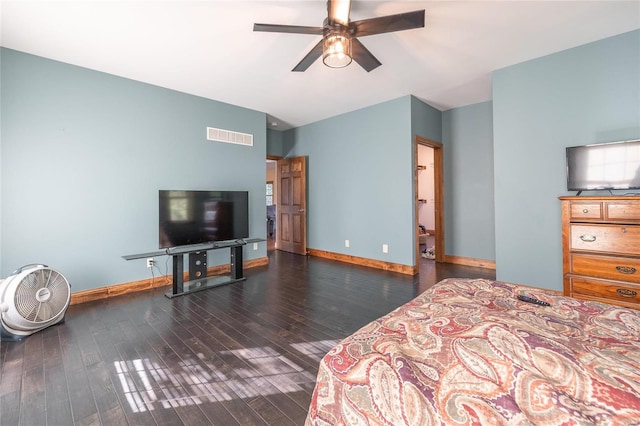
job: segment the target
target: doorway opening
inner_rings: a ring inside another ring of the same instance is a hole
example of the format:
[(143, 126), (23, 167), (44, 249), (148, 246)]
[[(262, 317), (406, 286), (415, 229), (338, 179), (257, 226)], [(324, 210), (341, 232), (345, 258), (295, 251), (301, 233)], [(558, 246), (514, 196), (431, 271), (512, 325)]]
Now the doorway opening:
[(417, 144), (417, 182), (418, 204), (418, 242), (420, 249), (420, 254), (422, 258), (433, 260), (435, 259), (435, 202), (434, 179), (434, 149), (428, 145)]
[(416, 244), (416, 268), (418, 273), (421, 264), (426, 260), (438, 262), (443, 262), (444, 256), (444, 226), (443, 222), (444, 212), (443, 205), (444, 201), (443, 192), (443, 144), (415, 135), (414, 142), (414, 185)]
[(276, 217), (277, 189), (275, 184), (276, 178), (276, 172), (277, 158), (267, 158), (266, 163), (266, 183), (265, 187), (266, 205), (267, 251), (272, 251), (276, 249), (277, 222)]

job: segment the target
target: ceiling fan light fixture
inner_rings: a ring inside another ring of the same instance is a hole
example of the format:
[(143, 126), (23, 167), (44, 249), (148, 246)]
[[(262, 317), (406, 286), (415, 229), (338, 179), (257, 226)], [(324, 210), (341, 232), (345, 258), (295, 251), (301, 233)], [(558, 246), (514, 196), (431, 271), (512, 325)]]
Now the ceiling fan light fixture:
[(323, 61), (326, 66), (333, 68), (340, 68), (345, 67), (352, 62), (351, 39), (347, 34), (339, 33), (326, 36), (323, 42)]
[(414, 11), (359, 20), (352, 22), (350, 18), (350, 12), (351, 0), (327, 0), (327, 16), (324, 20), (322, 27), (316, 27), (293, 25), (269, 24), (254, 24), (254, 31), (322, 35), (322, 39), (318, 41), (291, 71), (296, 72), (304, 72), (322, 56), (323, 62), (326, 66), (334, 68), (347, 67), (353, 60), (367, 72), (370, 72), (382, 64), (358, 39), (361, 37), (425, 27), (425, 10)]

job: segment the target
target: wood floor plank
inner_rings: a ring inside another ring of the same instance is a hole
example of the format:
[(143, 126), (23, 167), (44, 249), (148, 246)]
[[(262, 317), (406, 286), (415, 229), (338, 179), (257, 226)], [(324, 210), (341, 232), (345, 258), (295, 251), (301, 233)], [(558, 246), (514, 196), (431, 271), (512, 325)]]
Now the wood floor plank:
[(24, 341), (24, 357), (21, 395), (20, 406), (20, 418), (22, 422), (33, 424), (43, 424), (46, 422), (45, 407), (45, 390), (44, 363), (43, 342), (42, 335), (36, 335)]
[(77, 401), (72, 407), (72, 413), (75, 420), (90, 418), (97, 414), (97, 408), (93, 398), (88, 398), (87, 395), (91, 395), (91, 389), (85, 368), (80, 348), (76, 343), (72, 344), (64, 345), (62, 352), (63, 365), (66, 376), (67, 386), (70, 400)]
[[(44, 359), (45, 389), (45, 401), (46, 423), (54, 425), (59, 424), (73, 424), (73, 419), (66, 377), (62, 357), (62, 350), (59, 337), (56, 335), (43, 339), (43, 348), (46, 355)], [(83, 401), (85, 396), (83, 394)]]
[[(301, 423), (296, 423), (290, 419), (279, 410), (267, 399), (265, 397), (259, 396), (248, 401), (248, 405), (264, 419), (267, 424), (272, 425), (280, 425), (285, 426), (289, 425), (294, 426)], [(303, 422), (304, 418), (297, 420)]]
[[(145, 401), (158, 425), (168, 425), (181, 424), (180, 416), (174, 407), (179, 405), (171, 400), (171, 398), (184, 396), (188, 393), (179, 385), (179, 377), (175, 375), (169, 364), (177, 361), (177, 357), (157, 334), (146, 323), (136, 325), (137, 334), (136, 345), (139, 358), (142, 362), (143, 371), (148, 382), (145, 388), (150, 389), (144, 396)], [(153, 347), (160, 348), (158, 354)], [(153, 339), (150, 344), (149, 339)]]
[(76, 419), (74, 422), (74, 426), (90, 426), (95, 425), (100, 423), (100, 418), (97, 412), (95, 412), (90, 415), (86, 417), (80, 419)]
[[(119, 323), (120, 328), (127, 340), (116, 345), (123, 359), (127, 361), (123, 365), (132, 367), (130, 375), (138, 393), (158, 425), (169, 425), (180, 424), (182, 421), (178, 411), (170, 404), (162, 404), (164, 392), (160, 371), (166, 374), (168, 367), (154, 354), (153, 350), (146, 340), (146, 336), (140, 332), (134, 321), (126, 320)], [(202, 421), (202, 417), (198, 420)]]
[(204, 402), (201, 406), (202, 411), (203, 411), (209, 420), (210, 424), (217, 425), (232, 426), (236, 426), (241, 425), (231, 414), (224, 406), (224, 404), (219, 402), (211, 403)]
[(41, 424), (46, 424), (45, 402), (45, 388), (44, 365), (41, 364), (24, 371), (22, 382), (23, 389), (21, 393), (20, 408), (20, 418), (23, 423), (36, 425)]
[(22, 389), (23, 369), (25, 354), (24, 350), (25, 346), (24, 342), (6, 342), (2, 343), (3, 351), (3, 359), (0, 367), (2, 370), (2, 381), (0, 381), (0, 424), (18, 424), (20, 416), (20, 404)]
[[(117, 396), (125, 417), (129, 424), (157, 425), (152, 415), (146, 410), (144, 402), (131, 386), (127, 372), (122, 370), (124, 361), (115, 346), (123, 341), (122, 335), (118, 327), (108, 329), (96, 327), (94, 333), (94, 339), (96, 344), (99, 349), (109, 375), (109, 379), (113, 386), (113, 390)], [(113, 404), (109, 404), (112, 405), (106, 409), (109, 410), (113, 408)]]
[(122, 406), (114, 388), (115, 386), (111, 379), (108, 368), (102, 360), (98, 362), (93, 363), (87, 367), (87, 375), (100, 420), (105, 424), (126, 424), (126, 417)]
[(19, 424), (20, 416), (20, 402), (21, 394), (19, 390), (12, 393), (8, 393), (0, 396), (0, 420), (1, 424)]

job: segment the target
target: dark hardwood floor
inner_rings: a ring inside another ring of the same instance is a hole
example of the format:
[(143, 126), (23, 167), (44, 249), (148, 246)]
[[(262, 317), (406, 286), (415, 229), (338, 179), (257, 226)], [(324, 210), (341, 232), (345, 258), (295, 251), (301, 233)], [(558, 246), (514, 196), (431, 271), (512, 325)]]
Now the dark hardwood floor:
[(478, 277), (495, 279), (495, 271), (422, 260), (420, 276), (412, 277), (327, 260), (271, 251), (270, 266), (246, 270), (247, 281), (170, 299), (164, 297), (165, 288), (72, 306), (68, 310), (65, 323), (38, 332), (20, 342), (2, 343), (0, 349), (0, 425), (205, 425), (303, 425), (320, 359), (337, 342), (366, 324), (412, 299), (440, 280), (449, 277)]

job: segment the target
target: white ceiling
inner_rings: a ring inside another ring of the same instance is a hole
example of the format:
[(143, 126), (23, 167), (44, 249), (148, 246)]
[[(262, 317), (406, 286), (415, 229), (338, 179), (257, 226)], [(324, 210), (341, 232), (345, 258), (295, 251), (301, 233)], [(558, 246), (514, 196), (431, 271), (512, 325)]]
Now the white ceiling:
[(1, 46), (76, 65), (264, 112), (284, 130), (410, 94), (441, 110), (491, 100), (491, 72), (500, 68), (635, 29), (640, 28), (640, 1), (353, 1), (350, 19), (356, 20), (422, 9), (426, 10), (426, 28), (359, 38), (383, 64), (368, 74), (355, 62), (343, 69), (329, 69), (319, 60), (302, 74), (290, 71), (319, 40), (319, 36), (252, 32), (253, 22), (311, 26), (321, 26), (327, 12), (325, 1), (211, 1), (125, 0), (13, 1), (1, 0)]

